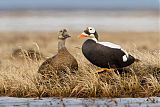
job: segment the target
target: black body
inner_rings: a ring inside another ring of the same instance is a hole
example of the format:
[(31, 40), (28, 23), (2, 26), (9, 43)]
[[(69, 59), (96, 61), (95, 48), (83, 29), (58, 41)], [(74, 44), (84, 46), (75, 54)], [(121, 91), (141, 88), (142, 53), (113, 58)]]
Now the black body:
[(129, 57), (127, 61), (125, 62), (123, 62), (123, 58), (122, 58), (125, 54), (121, 49), (117, 49), (108, 47), (101, 44), (96, 43), (94, 40), (90, 39), (89, 39), (85, 41), (82, 47), (82, 51), (85, 57), (93, 64), (99, 67), (104, 68), (121, 68), (131, 65), (135, 60), (135, 58), (133, 56), (129, 55)]

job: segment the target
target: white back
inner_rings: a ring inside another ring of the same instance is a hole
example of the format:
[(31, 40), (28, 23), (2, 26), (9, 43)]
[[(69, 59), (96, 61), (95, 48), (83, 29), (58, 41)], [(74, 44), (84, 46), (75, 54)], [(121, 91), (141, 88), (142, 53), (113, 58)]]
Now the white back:
[(96, 38), (92, 38), (92, 40), (93, 40), (97, 43), (102, 45), (105, 46), (116, 49), (121, 49), (121, 46), (110, 42), (101, 42), (97, 41), (97, 39)]
[(102, 45), (105, 46), (115, 49), (119, 49), (125, 53), (125, 54), (122, 58), (124, 63), (125, 62), (128, 60), (129, 55), (125, 50), (120, 47), (122, 46), (109, 42), (101, 42), (97, 41), (97, 39), (96, 38), (92, 38), (92, 40), (93, 40), (97, 43)]

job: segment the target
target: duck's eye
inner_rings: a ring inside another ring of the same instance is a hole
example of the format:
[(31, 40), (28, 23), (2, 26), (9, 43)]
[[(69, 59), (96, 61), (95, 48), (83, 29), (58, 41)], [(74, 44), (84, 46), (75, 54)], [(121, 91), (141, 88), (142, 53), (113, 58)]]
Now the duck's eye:
[(90, 30), (92, 30), (91, 28)]

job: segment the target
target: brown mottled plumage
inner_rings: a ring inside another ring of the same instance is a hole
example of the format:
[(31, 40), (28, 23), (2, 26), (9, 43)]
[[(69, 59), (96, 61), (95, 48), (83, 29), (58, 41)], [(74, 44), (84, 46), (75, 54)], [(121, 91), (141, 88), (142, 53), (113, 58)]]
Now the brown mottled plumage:
[(47, 75), (47, 77), (51, 77), (52, 75), (56, 74), (60, 75), (58, 74), (64, 73), (68, 70), (72, 72), (73, 71), (78, 70), (78, 64), (76, 60), (68, 51), (65, 46), (65, 40), (69, 37), (71, 37), (68, 34), (66, 29), (63, 30), (62, 29), (59, 33), (58, 40), (58, 53), (54, 56), (48, 59), (44, 62), (42, 64), (39, 68), (38, 73), (40, 73), (46, 77)]

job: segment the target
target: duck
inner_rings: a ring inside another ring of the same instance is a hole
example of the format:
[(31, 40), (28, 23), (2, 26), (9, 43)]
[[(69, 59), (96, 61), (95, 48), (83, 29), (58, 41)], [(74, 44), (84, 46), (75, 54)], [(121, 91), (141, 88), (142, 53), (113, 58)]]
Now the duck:
[(135, 58), (132, 55), (128, 54), (126, 50), (125, 50), (119, 45), (109, 42), (101, 42), (97, 39), (99, 39), (99, 36), (95, 28), (91, 27), (87, 27), (84, 31), (80, 36), (80, 38), (89, 38), (83, 43), (82, 48), (82, 52), (85, 57), (93, 64), (101, 68), (102, 69), (95, 71), (99, 73), (100, 73), (104, 71), (113, 71), (113, 69), (120, 69), (128, 66), (134, 63), (135, 62)]
[(47, 59), (47, 60), (43, 62), (41, 66), (39, 67), (38, 72), (39, 73), (44, 77), (49, 78), (47, 77), (51, 78), (53, 76), (51, 75), (57, 74), (58, 76), (63, 73), (63, 74), (66, 73), (67, 69), (69, 69), (71, 73), (78, 70), (78, 64), (76, 59), (70, 54), (65, 45), (66, 40), (71, 37), (67, 32), (67, 30), (65, 29), (61, 30), (60, 29), (58, 36), (58, 53), (52, 57)]

